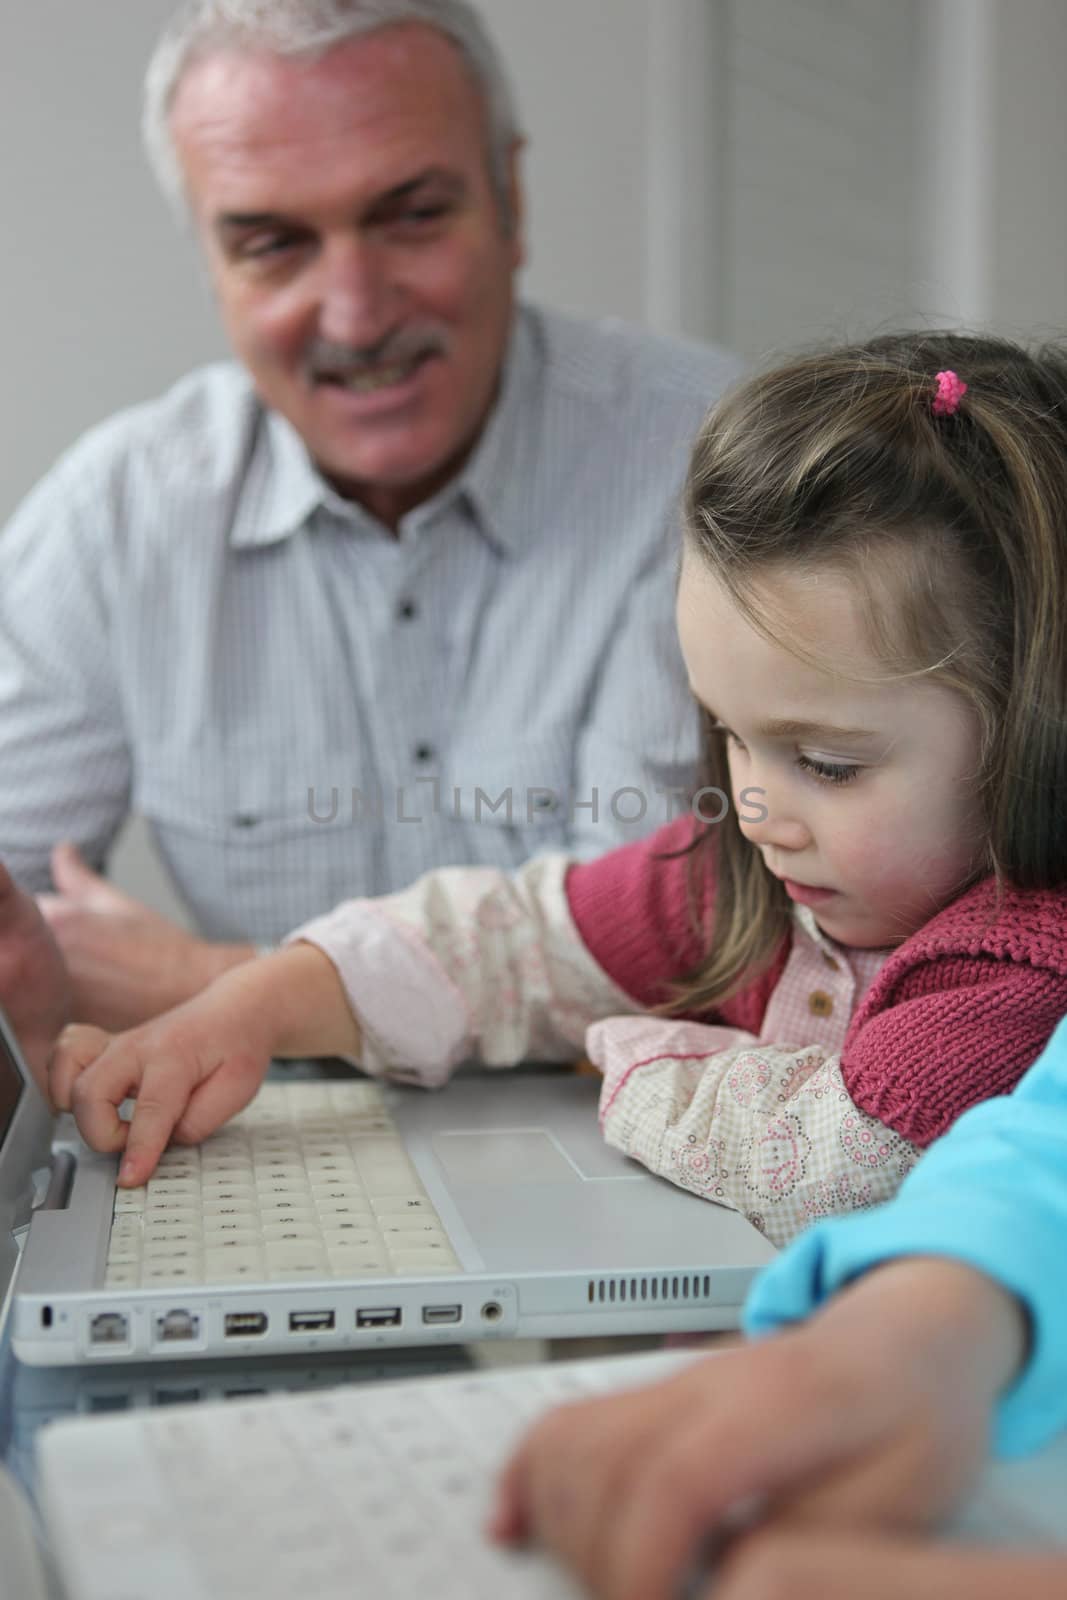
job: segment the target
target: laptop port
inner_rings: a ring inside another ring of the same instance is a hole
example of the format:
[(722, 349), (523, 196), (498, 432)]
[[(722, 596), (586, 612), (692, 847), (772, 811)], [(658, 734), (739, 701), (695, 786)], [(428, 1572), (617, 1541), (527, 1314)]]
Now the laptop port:
[(486, 1322), (493, 1323), (498, 1322), (503, 1315), (503, 1309), (499, 1303), (495, 1301), (489, 1301), (481, 1308), (481, 1316)]
[(94, 1345), (129, 1343), (129, 1326), (127, 1317), (119, 1313), (108, 1312), (95, 1315), (91, 1318), (89, 1331), (90, 1343)]
[(401, 1307), (381, 1307), (377, 1308), (358, 1309), (356, 1313), (356, 1328), (372, 1329), (377, 1328), (396, 1327), (401, 1325), (402, 1319)]
[(422, 1320), (425, 1325), (435, 1326), (457, 1324), (461, 1321), (462, 1309), (459, 1304), (446, 1305), (426, 1306), (422, 1307)]
[(228, 1338), (264, 1335), (268, 1327), (268, 1315), (260, 1311), (238, 1312), (226, 1313), (224, 1319), (224, 1335)]
[(157, 1406), (185, 1405), (194, 1404), (200, 1401), (202, 1397), (201, 1390), (198, 1385), (180, 1388), (160, 1387), (155, 1390), (153, 1396), (153, 1403)]
[(108, 1393), (92, 1394), (88, 1397), (86, 1409), (90, 1414), (98, 1414), (122, 1411), (132, 1407), (132, 1398), (128, 1392)]
[(305, 1311), (289, 1313), (289, 1328), (291, 1332), (308, 1333), (331, 1331), (335, 1328), (335, 1314), (331, 1309), (321, 1311)]
[(200, 1331), (200, 1317), (184, 1309), (175, 1309), (156, 1317), (155, 1332), (157, 1340), (164, 1342), (174, 1342), (198, 1340)]

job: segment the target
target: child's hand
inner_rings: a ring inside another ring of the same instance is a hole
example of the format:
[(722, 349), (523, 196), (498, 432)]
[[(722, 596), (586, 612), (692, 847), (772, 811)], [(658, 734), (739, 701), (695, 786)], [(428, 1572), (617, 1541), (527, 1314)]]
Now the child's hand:
[(916, 1527), (938, 1520), (957, 1504), (984, 1460), (990, 1406), (1020, 1360), (1025, 1337), (1022, 1314), (1014, 1301), (981, 1275), (947, 1261), (913, 1261), (882, 1268), (842, 1295), (806, 1327), (698, 1362), (679, 1375), (643, 1390), (566, 1407), (537, 1425), (504, 1472), (490, 1533), (504, 1542), (539, 1538), (565, 1560), (593, 1593), (607, 1600), (669, 1600), (709, 1536), (737, 1509), (758, 1505), (771, 1527), (800, 1522), (844, 1526)]
[[(114, 1035), (84, 1024), (66, 1028), (57, 1043), (49, 1068), (51, 1097), (59, 1110), (72, 1110), (86, 1143), (100, 1152), (125, 1151), (119, 1183), (132, 1187), (147, 1182), (169, 1140), (197, 1144), (245, 1106), (257, 1093), (272, 1056), (272, 1039), (261, 1008), (252, 1005), (239, 984), (222, 979), (189, 1002), (136, 1029)], [(127, 1124), (119, 1115), (119, 1107), (129, 1095), (136, 1098), (133, 1119)]]

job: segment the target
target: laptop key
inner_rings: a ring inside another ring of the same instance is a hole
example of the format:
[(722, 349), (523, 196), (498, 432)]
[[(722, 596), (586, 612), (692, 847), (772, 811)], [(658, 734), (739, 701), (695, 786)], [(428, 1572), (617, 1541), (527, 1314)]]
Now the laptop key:
[(113, 1264), (109, 1262), (105, 1272), (105, 1288), (134, 1288), (140, 1285), (140, 1268), (138, 1263), (130, 1262), (122, 1262)]
[(204, 1253), (204, 1278), (207, 1283), (217, 1283), (250, 1281), (263, 1282), (266, 1276), (264, 1259), (260, 1250), (251, 1248), (215, 1249), (207, 1246)]
[(413, 1242), (425, 1238), (431, 1239), (435, 1242), (449, 1242), (437, 1218), (417, 1214), (378, 1217), (378, 1226), (384, 1238), (407, 1238)]
[(435, 1210), (427, 1195), (420, 1192), (387, 1195), (378, 1194), (371, 1197), (371, 1205), (377, 1217), (385, 1219), (408, 1215), (425, 1215), (436, 1216)]

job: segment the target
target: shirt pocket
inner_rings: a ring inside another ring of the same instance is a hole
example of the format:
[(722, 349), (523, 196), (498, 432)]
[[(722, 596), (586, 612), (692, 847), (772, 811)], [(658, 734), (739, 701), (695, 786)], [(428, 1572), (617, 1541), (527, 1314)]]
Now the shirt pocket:
[(190, 767), (169, 756), (146, 762), (137, 782), (136, 805), (151, 826), (162, 858), (205, 935), (214, 939), (270, 943), (342, 900), (374, 888), (370, 865), (378, 840), (373, 824), (352, 801), (352, 790), (322, 781), (329, 764), (294, 755), (248, 761), (236, 755)]
[(569, 839), (573, 797), (573, 744), (568, 732), (562, 731), (507, 745), (466, 743), (454, 752), (442, 772), (439, 802), (442, 813), (457, 825), (457, 843), (468, 862), (516, 868), (536, 854), (565, 847)]

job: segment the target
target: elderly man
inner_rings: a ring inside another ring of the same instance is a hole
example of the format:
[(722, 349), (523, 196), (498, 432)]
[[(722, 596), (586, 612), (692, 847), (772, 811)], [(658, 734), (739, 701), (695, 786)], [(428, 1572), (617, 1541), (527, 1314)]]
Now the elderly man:
[[(0, 855), (22, 886), (58, 891), (42, 901), (71, 973), (76, 1014), (112, 1027), (129, 1025), (185, 998), (222, 970), (343, 897), (398, 888), (435, 863), (516, 864), (545, 846), (592, 854), (665, 819), (690, 777), (697, 741), (673, 634), (671, 526), (690, 436), (735, 369), (722, 353), (515, 305), (514, 277), (524, 257), (519, 128), (505, 76), (479, 18), (459, 0), (194, 0), (169, 27), (148, 70), (145, 135), (160, 178), (195, 226), (237, 362), (195, 371), (159, 400), (115, 417), (83, 438), (31, 495), (2, 536), (0, 582)], [(201, 936), (181, 932), (96, 877), (129, 809), (142, 813)]]

